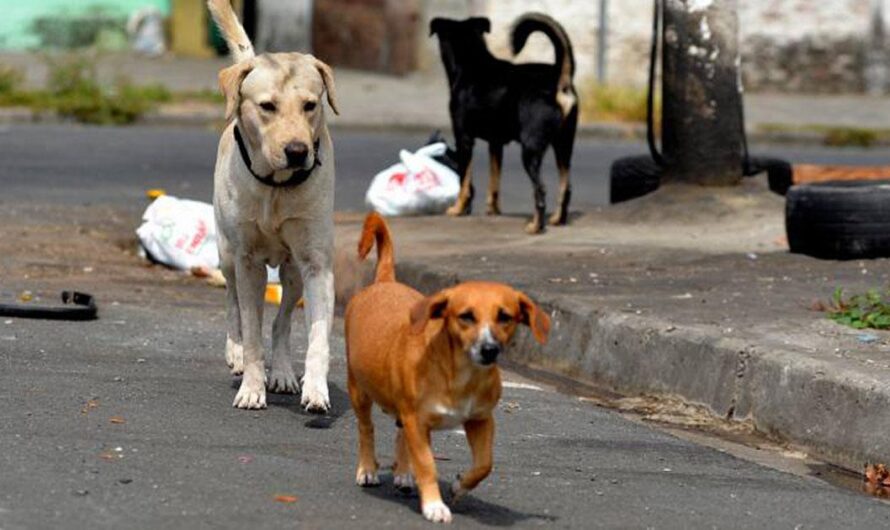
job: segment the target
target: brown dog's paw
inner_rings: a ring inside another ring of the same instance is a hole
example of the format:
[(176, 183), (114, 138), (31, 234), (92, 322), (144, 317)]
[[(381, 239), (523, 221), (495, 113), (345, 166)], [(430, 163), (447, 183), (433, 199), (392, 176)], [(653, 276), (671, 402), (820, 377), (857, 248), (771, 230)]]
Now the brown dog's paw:
[(393, 477), (393, 484), (398, 491), (404, 494), (409, 494), (415, 489), (416, 485), (413, 475), (409, 472), (404, 474), (395, 474)]
[(360, 467), (357, 471), (356, 476), (356, 484), (361, 487), (375, 487), (380, 485), (379, 477), (376, 471), (369, 471), (364, 469)]
[(423, 514), (426, 519), (432, 522), (439, 523), (452, 523), (452, 515), (450, 509), (441, 501), (434, 501), (434, 502), (423, 503), (422, 510)]
[(451, 504), (453, 505), (462, 499), (470, 490), (463, 487), (461, 483), (461, 475), (458, 474), (454, 480), (451, 485), (451, 495), (452, 493)]

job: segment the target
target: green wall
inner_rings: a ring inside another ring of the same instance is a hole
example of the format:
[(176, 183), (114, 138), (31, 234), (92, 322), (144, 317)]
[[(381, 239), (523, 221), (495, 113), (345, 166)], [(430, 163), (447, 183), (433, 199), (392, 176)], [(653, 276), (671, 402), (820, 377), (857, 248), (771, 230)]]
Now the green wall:
[(0, 0), (0, 49), (19, 50), (39, 48), (41, 41), (41, 37), (32, 30), (34, 21), (43, 17), (53, 17), (77, 19), (83, 17), (87, 17), (98, 10), (114, 17), (125, 19), (133, 10), (146, 6), (154, 6), (160, 9), (165, 15), (169, 15), (171, 0)]

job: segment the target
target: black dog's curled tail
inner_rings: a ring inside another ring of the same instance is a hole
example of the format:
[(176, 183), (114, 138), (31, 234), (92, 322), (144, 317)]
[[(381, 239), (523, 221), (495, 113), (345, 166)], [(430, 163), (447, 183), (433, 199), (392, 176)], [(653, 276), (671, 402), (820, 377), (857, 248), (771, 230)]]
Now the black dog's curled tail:
[(576, 99), (573, 86), (573, 79), (575, 68), (575, 62), (572, 45), (564, 28), (554, 18), (542, 13), (528, 13), (518, 18), (514, 23), (511, 40), (513, 55), (517, 54), (522, 50), (531, 34), (535, 32), (540, 32), (546, 35), (553, 44), (555, 55), (555, 64), (559, 71), (557, 101), (563, 109), (564, 116), (568, 114)]

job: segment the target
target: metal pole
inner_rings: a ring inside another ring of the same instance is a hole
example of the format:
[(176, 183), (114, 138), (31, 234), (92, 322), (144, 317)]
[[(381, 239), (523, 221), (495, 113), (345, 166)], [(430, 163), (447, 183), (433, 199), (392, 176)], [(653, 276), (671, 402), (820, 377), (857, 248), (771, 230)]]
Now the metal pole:
[(608, 34), (609, 30), (608, 23), (608, 0), (600, 0), (599, 13), (599, 25), (597, 39), (597, 57), (596, 76), (599, 84), (605, 84), (607, 81), (607, 63), (608, 41)]
[(869, 34), (866, 42), (865, 65), (864, 79), (866, 92), (873, 95), (881, 95), (888, 89), (888, 58), (886, 38), (884, 4), (887, 0), (872, 0), (869, 29)]

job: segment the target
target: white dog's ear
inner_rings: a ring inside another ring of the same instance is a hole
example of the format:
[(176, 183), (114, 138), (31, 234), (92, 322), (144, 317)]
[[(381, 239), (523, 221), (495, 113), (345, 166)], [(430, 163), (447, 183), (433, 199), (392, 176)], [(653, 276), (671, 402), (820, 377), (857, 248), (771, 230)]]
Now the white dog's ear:
[(336, 91), (332, 69), (327, 64), (313, 56), (310, 56), (315, 66), (321, 75), (325, 88), (328, 102), (335, 114), (339, 115), (339, 111), (336, 100)]
[(244, 79), (253, 68), (253, 61), (243, 61), (220, 71), (218, 76), (219, 84), (221, 90), (226, 99), (225, 119), (228, 123), (233, 118), (241, 100), (240, 88)]

